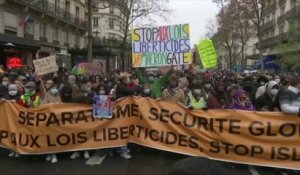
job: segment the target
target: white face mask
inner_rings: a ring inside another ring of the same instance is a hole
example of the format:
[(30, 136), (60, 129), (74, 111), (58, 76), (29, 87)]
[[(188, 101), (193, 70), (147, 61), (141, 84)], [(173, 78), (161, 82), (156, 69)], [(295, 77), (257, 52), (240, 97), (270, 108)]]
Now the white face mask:
[(211, 84), (206, 84), (203, 86), (207, 89), (211, 89)]
[(279, 90), (277, 89), (271, 89), (270, 93), (272, 96), (276, 96), (279, 92)]
[(56, 88), (51, 88), (50, 91), (51, 94), (54, 95), (58, 94), (58, 89)]
[(280, 83), (280, 79), (276, 79), (274, 80), (278, 83)]
[(4, 81), (3, 83), (2, 81), (2, 86), (6, 86), (4, 87), (8, 86), (8, 82)]
[(194, 89), (194, 92), (196, 95), (200, 95), (201, 93), (201, 89)]
[(14, 96), (17, 95), (18, 91), (10, 91), (8, 92), (10, 96)]
[(150, 93), (150, 89), (145, 89), (143, 90), (145, 94), (149, 94)]
[(105, 91), (104, 90), (100, 90), (99, 93), (101, 95), (105, 95)]

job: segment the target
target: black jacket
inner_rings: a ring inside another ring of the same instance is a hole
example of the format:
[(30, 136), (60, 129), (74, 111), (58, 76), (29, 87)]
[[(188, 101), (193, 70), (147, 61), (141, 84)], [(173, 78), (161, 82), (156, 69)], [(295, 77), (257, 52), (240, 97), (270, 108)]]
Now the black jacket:
[(116, 100), (117, 100), (121, 98), (135, 94), (138, 90), (136, 89), (129, 89), (126, 84), (124, 84), (120, 82), (120, 84), (119, 82), (116, 88)]
[(275, 107), (276, 108), (281, 111), (279, 100), (279, 96), (277, 95), (274, 100), (273, 102), (272, 98), (265, 93), (265, 94), (259, 97), (256, 101), (255, 106), (258, 111), (261, 111), (262, 109), (262, 108), (266, 107), (270, 110), (268, 111), (274, 111)]

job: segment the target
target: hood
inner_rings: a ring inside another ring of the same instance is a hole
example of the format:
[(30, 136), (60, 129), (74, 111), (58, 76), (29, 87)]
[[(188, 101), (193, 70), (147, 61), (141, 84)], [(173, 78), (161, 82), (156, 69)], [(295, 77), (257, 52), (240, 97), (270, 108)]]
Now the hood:
[(269, 81), (266, 85), (266, 92), (269, 96), (271, 94), (271, 90), (274, 86), (278, 86), (279, 87), (278, 83), (275, 81)]

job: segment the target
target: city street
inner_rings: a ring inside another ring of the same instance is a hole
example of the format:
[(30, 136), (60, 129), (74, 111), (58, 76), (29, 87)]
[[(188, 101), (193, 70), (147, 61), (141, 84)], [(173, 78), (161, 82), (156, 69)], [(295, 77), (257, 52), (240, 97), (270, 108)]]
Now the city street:
[[(103, 175), (133, 175), (137, 174), (146, 175), (167, 175), (171, 166), (176, 162), (186, 157), (186, 156), (150, 149), (144, 150), (141, 152), (132, 152), (133, 158), (129, 160), (122, 159), (118, 156), (110, 157), (106, 158), (101, 165), (90, 166), (85, 164), (86, 161), (82, 158), (74, 160), (69, 159), (70, 153), (58, 154), (58, 163), (53, 164), (45, 161), (45, 155), (37, 156), (24, 156), (20, 158), (10, 158), (7, 156), (9, 152), (1, 147), (0, 155), (1, 169), (0, 175), (9, 175), (17, 174), (28, 175), (51, 175), (55, 174), (68, 175), (70, 174), (75, 175), (79, 174), (90, 175), (100, 174)], [(275, 169), (258, 167), (252, 168), (242, 165), (226, 164), (224, 163), (225, 168), (229, 175), (278, 175), (273, 171)]]

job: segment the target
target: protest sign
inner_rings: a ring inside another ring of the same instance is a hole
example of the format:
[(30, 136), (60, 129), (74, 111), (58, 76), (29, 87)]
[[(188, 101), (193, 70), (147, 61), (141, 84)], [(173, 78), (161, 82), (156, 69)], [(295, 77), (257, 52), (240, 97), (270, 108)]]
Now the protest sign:
[(300, 118), (296, 115), (288, 115), (278, 112), (258, 112), (227, 110), (210, 110), (206, 111), (196, 110), (189, 110), (181, 105), (140, 97), (128, 97), (115, 102), (111, 119), (94, 119), (91, 106), (78, 104), (48, 104), (32, 109), (24, 108), (12, 102), (0, 102), (1, 121), (0, 126), (0, 145), (24, 154), (41, 154), (70, 151), (107, 148), (124, 146), (131, 142), (162, 150), (189, 155), (205, 157), (225, 161), (281, 168), (300, 169)]
[(94, 100), (95, 102), (95, 104), (93, 106), (93, 112), (94, 118), (112, 118), (112, 111), (113, 105), (112, 100), (112, 96), (106, 95), (97, 95)]
[(201, 40), (198, 45), (198, 50), (200, 54), (200, 58), (202, 62), (203, 67), (206, 68), (212, 68), (216, 66), (217, 66), (217, 55), (214, 47), (213, 44), (212, 40), (208, 39), (204, 39), (206, 40)]
[(132, 30), (132, 67), (151, 67), (173, 65), (192, 64), (192, 54), (190, 51), (190, 39), (189, 24), (179, 24), (177, 25), (163, 26), (151, 28), (136, 28)]
[(42, 75), (55, 72), (58, 71), (58, 67), (56, 63), (56, 56), (54, 55), (53, 55), (43, 58), (35, 60), (33, 60), (33, 62), (35, 69), (35, 73), (38, 75)]

